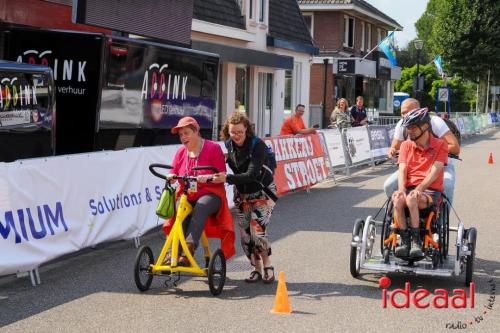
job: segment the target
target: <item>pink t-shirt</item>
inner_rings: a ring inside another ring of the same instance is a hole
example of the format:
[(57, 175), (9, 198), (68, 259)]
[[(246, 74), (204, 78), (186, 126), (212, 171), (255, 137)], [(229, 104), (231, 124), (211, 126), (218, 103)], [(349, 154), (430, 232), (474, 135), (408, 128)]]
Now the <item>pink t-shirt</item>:
[[(185, 146), (180, 147), (173, 159), (172, 164), (173, 168), (170, 172), (179, 176), (187, 174), (194, 176), (212, 174), (215, 172), (209, 170), (203, 170), (193, 171), (192, 168), (196, 166), (213, 166), (220, 172), (226, 172), (226, 166), (224, 156), (221, 147), (216, 143), (212, 141), (204, 139), (202, 149), (198, 157), (190, 158), (187, 155), (187, 150)], [(210, 183), (197, 183), (197, 192), (188, 191), (188, 199), (191, 201), (196, 201), (203, 195), (210, 193), (209, 189), (216, 187), (224, 187), (223, 183), (218, 184)]]

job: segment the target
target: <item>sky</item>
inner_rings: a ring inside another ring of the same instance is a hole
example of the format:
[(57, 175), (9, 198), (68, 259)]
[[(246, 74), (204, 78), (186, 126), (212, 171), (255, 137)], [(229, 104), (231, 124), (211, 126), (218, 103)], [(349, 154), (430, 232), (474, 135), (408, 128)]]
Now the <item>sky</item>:
[(428, 0), (364, 0), (366, 1), (399, 23), (404, 29), (395, 33), (396, 44), (400, 47), (405, 47), (408, 43), (408, 42), (416, 37), (416, 30), (414, 25), (416, 22), (424, 12), (426, 8)]

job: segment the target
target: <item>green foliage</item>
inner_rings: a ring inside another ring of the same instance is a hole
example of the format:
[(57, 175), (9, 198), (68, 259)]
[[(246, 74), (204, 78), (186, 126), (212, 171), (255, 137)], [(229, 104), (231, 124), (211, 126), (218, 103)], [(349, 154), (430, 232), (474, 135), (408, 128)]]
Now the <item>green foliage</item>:
[[(472, 105), (475, 101), (475, 86), (469, 82), (464, 80), (458, 76), (452, 78), (447, 80), (447, 85), (452, 89), (451, 96), (451, 105), (453, 112), (466, 112), (470, 110)], [(419, 74), (424, 77), (424, 90), (420, 92), (418, 97), (422, 106), (428, 106), (432, 111), (435, 107), (437, 88), (444, 85), (443, 81), (439, 76), (435, 67), (432, 63), (428, 65), (419, 65)], [(408, 93), (414, 97), (413, 85), (414, 79), (417, 73), (417, 66), (415, 65), (411, 67), (402, 69), (401, 80), (395, 82), (395, 91)]]
[[(422, 106), (429, 106), (434, 105), (434, 97), (428, 93), (430, 90), (434, 81), (438, 79), (437, 71), (433, 65), (429, 64), (430, 65), (419, 65), (419, 75), (424, 77), (424, 89), (418, 96)], [(405, 92), (410, 94), (410, 96), (414, 96), (413, 86), (414, 78), (417, 73), (417, 65), (408, 68), (404, 68), (401, 73), (401, 80), (395, 81), (395, 91), (401, 92)]]
[(417, 51), (414, 46), (414, 39), (408, 43), (405, 49), (397, 49), (396, 51), (397, 65), (402, 68), (411, 67), (417, 63), (417, 59), (418, 57), (421, 64), (426, 64), (430, 62), (433, 58), (427, 54), (425, 44), (423, 49), (421, 50), (419, 56)]
[(500, 78), (500, 66), (496, 65), (500, 57), (500, 25), (498, 21), (500, 14), (500, 1), (496, 0), (429, 0), (426, 10), (415, 25), (420, 39), (424, 40), (427, 52), (433, 55), (438, 54), (442, 55), (445, 71), (454, 74), (458, 73), (462, 77), (476, 81), (479, 76), (484, 76), (490, 68), (493, 78)]
[[(452, 112), (469, 112), (474, 104), (475, 100), (474, 87), (470, 82), (464, 80), (457, 76), (447, 80), (446, 85), (451, 88), (451, 106)], [(432, 82), (432, 88), (429, 93), (429, 96), (432, 96), (435, 101), (437, 94), (437, 88), (444, 86), (444, 82), (442, 79), (438, 79)], [(444, 111), (444, 102), (441, 102), (440, 111)], [(434, 110), (434, 105), (430, 108)]]

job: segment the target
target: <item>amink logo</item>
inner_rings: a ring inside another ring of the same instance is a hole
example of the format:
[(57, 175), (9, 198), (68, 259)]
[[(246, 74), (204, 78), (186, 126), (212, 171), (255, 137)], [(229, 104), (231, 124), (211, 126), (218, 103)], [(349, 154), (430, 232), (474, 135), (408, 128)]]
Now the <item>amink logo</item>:
[(405, 282), (405, 289), (397, 288), (390, 292), (386, 289), (391, 285), (391, 280), (385, 276), (379, 279), (379, 285), (382, 289), (382, 308), (388, 308), (388, 303), (395, 308), (410, 308), (411, 303), (417, 308), (426, 308), (430, 306), (437, 309), (449, 308), (450, 307), (457, 309), (462, 308), (474, 308), (475, 300), (475, 286), (473, 282), (470, 283), (469, 290), (469, 300), (465, 289), (454, 289), (451, 295), (446, 289), (435, 289), (433, 293), (424, 288), (420, 288), (412, 292), (410, 282)]

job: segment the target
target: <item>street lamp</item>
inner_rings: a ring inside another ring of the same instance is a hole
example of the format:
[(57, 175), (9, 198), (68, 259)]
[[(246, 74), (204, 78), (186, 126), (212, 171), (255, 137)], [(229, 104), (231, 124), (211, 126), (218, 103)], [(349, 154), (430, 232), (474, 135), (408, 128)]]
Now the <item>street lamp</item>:
[(414, 45), (417, 52), (417, 71), (416, 75), (415, 94), (414, 93), (415, 97), (418, 101), (419, 84), (419, 67), (420, 57), (420, 53), (423, 47), (423, 41), (418, 39), (414, 40)]

